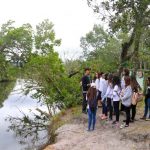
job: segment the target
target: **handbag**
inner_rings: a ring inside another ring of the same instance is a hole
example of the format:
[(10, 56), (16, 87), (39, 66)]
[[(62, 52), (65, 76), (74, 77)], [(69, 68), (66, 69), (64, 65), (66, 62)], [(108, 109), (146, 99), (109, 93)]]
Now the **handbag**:
[(142, 100), (143, 100), (143, 95), (138, 93), (134, 92), (132, 96), (132, 105), (135, 105)]

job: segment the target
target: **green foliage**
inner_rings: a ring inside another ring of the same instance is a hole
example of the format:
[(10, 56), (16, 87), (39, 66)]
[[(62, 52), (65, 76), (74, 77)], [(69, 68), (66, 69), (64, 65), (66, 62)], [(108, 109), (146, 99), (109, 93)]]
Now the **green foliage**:
[[(103, 1), (103, 2), (99, 0), (86, 0), (88, 1), (88, 5), (93, 8), (94, 12), (100, 14), (102, 21), (106, 21), (109, 25), (109, 28), (112, 33), (117, 33), (121, 31), (128, 34), (128, 40), (124, 42), (122, 42), (122, 48), (120, 58), (120, 71), (121, 71), (124, 64), (128, 61), (132, 59), (133, 64), (135, 69), (134, 72), (135, 73), (137, 69), (137, 66), (135, 65), (138, 61), (140, 46), (141, 38), (145, 31), (149, 30), (149, 26), (150, 22), (149, 23), (150, 13), (150, 1), (148, 0), (134, 0), (136, 1), (130, 0), (113, 0), (115, 1), (109, 0)], [(149, 42), (145, 42), (146, 45), (147, 44)], [(131, 50), (133, 50), (132, 52), (131, 54)], [(147, 38), (146, 41), (148, 41)]]
[(35, 46), (37, 51), (36, 52), (38, 53), (45, 54), (49, 53), (49, 51), (53, 50), (54, 46), (60, 46), (61, 42), (61, 40), (59, 39), (55, 39), (55, 33), (53, 27), (54, 26), (52, 22), (51, 22), (47, 19), (45, 20), (41, 23), (39, 23), (36, 27), (35, 42)]
[[(35, 89), (36, 89), (37, 92), (33, 95), (33, 97), (38, 98), (44, 98), (45, 103), (49, 105), (50, 107), (54, 105), (54, 104), (58, 106), (59, 107), (63, 105), (66, 107), (69, 107), (78, 103), (79, 101), (79, 86), (76, 80), (70, 79), (64, 70), (64, 66), (59, 58), (57, 53), (55, 52), (51, 52), (45, 56), (33, 55), (31, 58), (31, 60), (26, 66), (28, 77), (34, 81), (35, 81), (37, 85), (35, 87), (34, 84), (29, 88)], [(27, 87), (28, 90), (29, 87)]]
[(92, 68), (93, 71), (97, 71), (101, 70), (106, 71), (113, 71), (117, 69), (119, 65), (118, 58), (120, 54), (119, 49), (121, 48), (121, 44), (120, 39), (121, 41), (121, 36), (118, 35), (118, 38), (111, 36), (99, 25), (94, 25), (93, 30), (86, 34), (86, 36), (81, 38), (81, 46), (83, 50), (84, 54), (85, 59), (86, 57), (86, 61), (85, 63)]
[(15, 83), (16, 82), (0, 82), (0, 92), (1, 90), (0, 95), (0, 108), (3, 106), (3, 102), (8, 98), (8, 96), (14, 87)]

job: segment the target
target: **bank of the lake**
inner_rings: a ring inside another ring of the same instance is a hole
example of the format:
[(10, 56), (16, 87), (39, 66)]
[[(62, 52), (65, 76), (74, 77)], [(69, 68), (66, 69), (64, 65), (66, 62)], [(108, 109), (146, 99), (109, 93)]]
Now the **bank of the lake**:
[[(141, 149), (144, 150), (149, 150), (150, 148), (150, 125), (149, 127), (150, 122), (149, 121), (145, 121), (138, 119), (142, 116), (143, 112), (143, 104), (141, 101), (138, 105), (138, 110), (135, 123), (131, 123), (129, 128), (122, 129), (116, 128), (115, 129), (109, 121), (103, 121), (99, 119), (98, 115), (97, 115), (97, 119), (96, 130), (93, 132), (88, 132), (86, 131), (87, 127), (87, 115), (83, 114), (81, 114), (81, 107), (78, 107), (67, 110), (54, 117), (54, 122), (50, 126), (51, 131), (53, 128), (53, 134), (49, 133), (56, 139), (53, 139), (53, 143), (48, 146), (42, 149), (47, 150), (81, 150), (79, 149), (86, 150), (106, 150), (104, 149), (111, 150), (137, 150)], [(125, 117), (126, 116), (122, 115), (121, 116), (120, 122), (122, 123), (122, 122)], [(101, 109), (99, 109), (97, 114), (101, 113)]]

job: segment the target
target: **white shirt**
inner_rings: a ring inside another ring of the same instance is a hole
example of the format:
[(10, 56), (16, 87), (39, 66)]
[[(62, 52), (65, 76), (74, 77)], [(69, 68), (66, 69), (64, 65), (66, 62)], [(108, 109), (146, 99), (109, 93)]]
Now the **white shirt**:
[(120, 95), (121, 89), (117, 86), (119, 85), (115, 85), (113, 89), (113, 93), (112, 97), (113, 101), (120, 101)]
[(113, 92), (112, 84), (110, 83), (109, 82), (106, 93), (104, 97), (104, 98), (109, 97), (107, 98), (112, 98)]
[(103, 98), (106, 93), (108, 85), (108, 81), (104, 79), (102, 80), (101, 89), (101, 95), (103, 101)]
[(95, 82), (97, 91), (99, 89), (99, 85), (100, 79), (96, 79)]
[(101, 77), (99, 80), (99, 91), (102, 91), (103, 85), (103, 80), (105, 80)]

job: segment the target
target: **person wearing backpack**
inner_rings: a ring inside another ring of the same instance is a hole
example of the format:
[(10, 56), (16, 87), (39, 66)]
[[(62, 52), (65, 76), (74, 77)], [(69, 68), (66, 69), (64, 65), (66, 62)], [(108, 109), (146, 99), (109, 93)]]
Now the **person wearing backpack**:
[(87, 105), (88, 111), (88, 131), (92, 130), (90, 129), (94, 130), (95, 129), (96, 119), (97, 105), (97, 94), (96, 85), (95, 83), (91, 83), (91, 87), (89, 89), (87, 94), (87, 98), (88, 106)]
[(130, 77), (125, 77), (125, 89), (123, 90), (122, 91), (120, 95), (120, 99), (121, 99), (123, 106), (124, 104), (124, 109), (126, 113), (126, 117), (125, 124), (122, 124), (120, 127), (120, 128), (129, 127), (130, 117), (130, 110), (131, 106), (132, 92), (131, 83), (130, 85), (131, 80)]

